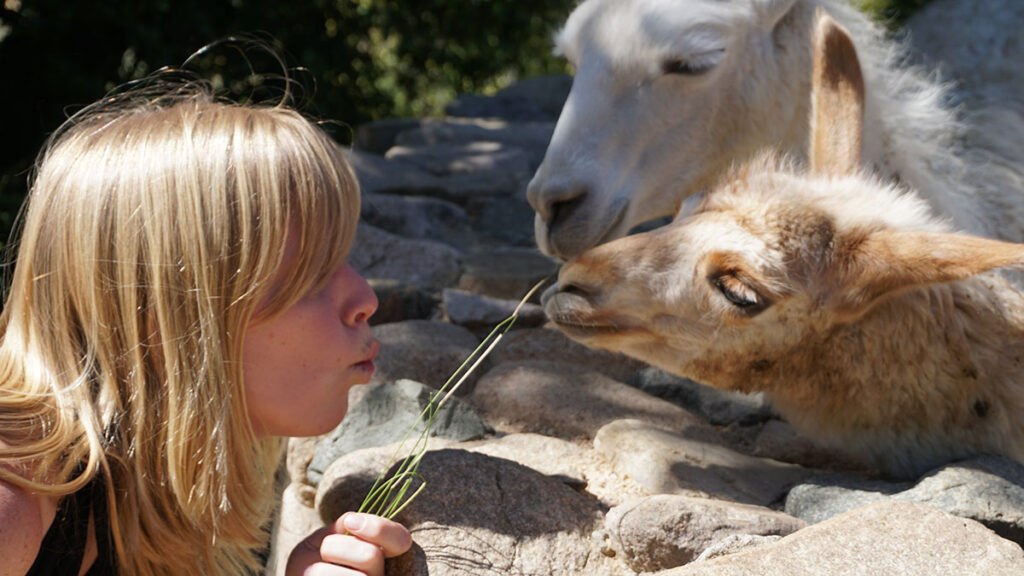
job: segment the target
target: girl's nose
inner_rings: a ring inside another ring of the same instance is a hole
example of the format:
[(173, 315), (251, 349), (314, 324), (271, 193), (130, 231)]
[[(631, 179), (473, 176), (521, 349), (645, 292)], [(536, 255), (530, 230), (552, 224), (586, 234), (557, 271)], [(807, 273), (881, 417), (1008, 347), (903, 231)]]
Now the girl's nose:
[(346, 295), (342, 319), (345, 324), (352, 326), (367, 322), (378, 308), (379, 303), (376, 294), (365, 279), (346, 263), (343, 268), (343, 282)]

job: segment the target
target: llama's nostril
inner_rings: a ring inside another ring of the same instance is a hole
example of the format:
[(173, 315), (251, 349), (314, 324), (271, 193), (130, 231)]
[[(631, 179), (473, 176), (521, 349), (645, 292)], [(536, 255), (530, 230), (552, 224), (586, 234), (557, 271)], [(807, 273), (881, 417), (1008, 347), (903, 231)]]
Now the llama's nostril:
[(531, 183), (527, 195), (529, 203), (545, 222), (551, 225), (557, 220), (564, 220), (567, 214), (580, 204), (581, 200), (587, 193), (587, 189), (582, 186), (566, 186), (546, 187), (539, 183)]
[(590, 294), (591, 290), (579, 284), (573, 283), (568, 283), (566, 284), (560, 284), (559, 292), (566, 294), (571, 294), (581, 296), (586, 296)]
[(584, 199), (586, 193), (582, 192), (579, 195), (570, 199), (556, 202), (551, 205), (548, 221), (549, 226), (552, 230), (561, 224), (572, 219), (574, 213), (578, 211)]

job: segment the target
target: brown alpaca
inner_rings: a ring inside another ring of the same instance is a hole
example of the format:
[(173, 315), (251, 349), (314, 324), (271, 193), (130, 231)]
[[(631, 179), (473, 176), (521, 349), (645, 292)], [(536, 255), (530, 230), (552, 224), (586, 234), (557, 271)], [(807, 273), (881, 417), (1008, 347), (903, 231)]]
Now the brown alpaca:
[(672, 225), (596, 247), (563, 266), (558, 284), (545, 295), (546, 312), (562, 331), (585, 345), (622, 352), (678, 374), (727, 390), (770, 392), (778, 412), (807, 434), (830, 443), (898, 476), (915, 475), (943, 462), (977, 453), (998, 453), (1024, 462), (1024, 295), (995, 269), (1024, 266), (1024, 246), (955, 233), (915, 193), (883, 182), (862, 170), (860, 158), (864, 87), (856, 52), (848, 34), (827, 16), (819, 15), (816, 28), (811, 137), (807, 168), (767, 154), (735, 170), (718, 185), (685, 204)]

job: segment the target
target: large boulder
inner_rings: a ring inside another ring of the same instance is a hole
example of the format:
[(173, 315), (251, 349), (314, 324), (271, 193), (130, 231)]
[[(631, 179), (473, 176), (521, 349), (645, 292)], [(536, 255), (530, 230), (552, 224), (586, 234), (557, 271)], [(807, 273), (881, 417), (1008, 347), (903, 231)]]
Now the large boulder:
[(903, 502), (883, 502), (859, 508), (799, 531), (778, 541), (743, 552), (656, 573), (657, 576), (761, 576), (772, 574), (791, 576), (931, 575), (956, 576), (1010, 576), (1024, 573), (1024, 550), (1019, 546), (1001, 538), (977, 522), (960, 518), (926, 505)]
[[(601, 520), (601, 509), (597, 502), (577, 492), (558, 480), (511, 461), (463, 450), (444, 449), (426, 452), (418, 469), (427, 486), (396, 519), (409, 527), (414, 539), (414, 547), (408, 554), (387, 562), (390, 576), (504, 576), (510, 574), (541, 574), (553, 576), (616, 576), (625, 573), (621, 563), (600, 553), (600, 545), (591, 537)], [(384, 459), (355, 454), (337, 461), (327, 473), (316, 500), (322, 518), (333, 518), (356, 507), (368, 489), (366, 479), (374, 476), (373, 470), (364, 470), (356, 459), (374, 466)]]

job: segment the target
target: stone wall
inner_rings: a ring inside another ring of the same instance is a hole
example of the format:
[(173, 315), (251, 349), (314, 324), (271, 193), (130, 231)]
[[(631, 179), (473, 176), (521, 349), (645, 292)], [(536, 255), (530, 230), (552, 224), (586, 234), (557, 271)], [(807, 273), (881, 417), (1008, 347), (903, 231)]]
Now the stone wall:
[[(413, 531), (414, 550), (388, 564), (389, 575), (502, 575), (865, 574), (1024, 574), (1024, 466), (991, 456), (952, 464), (908, 482), (890, 482), (803, 437), (774, 415), (764, 398), (718, 392), (617, 355), (586, 349), (546, 326), (542, 310), (534, 303), (439, 419), (420, 470), (428, 483), (423, 493), (397, 518)], [(571, 80), (558, 76), (529, 79), (493, 97), (465, 96), (450, 105), (446, 118), (389, 120), (361, 128), (349, 156), (363, 188), (362, 221), (351, 263), (372, 282), (382, 303), (373, 328), (383, 347), (373, 383), (353, 392), (346, 422), (324, 438), (292, 440), (288, 456), (288, 485), (275, 529), (270, 574), (282, 574), (280, 558), (303, 536), (358, 505), (435, 388), (467, 357), (488, 330), (507, 316), (530, 286), (554, 273), (558, 265), (534, 250), (532, 212), (525, 200), (525, 186), (542, 157)]]

